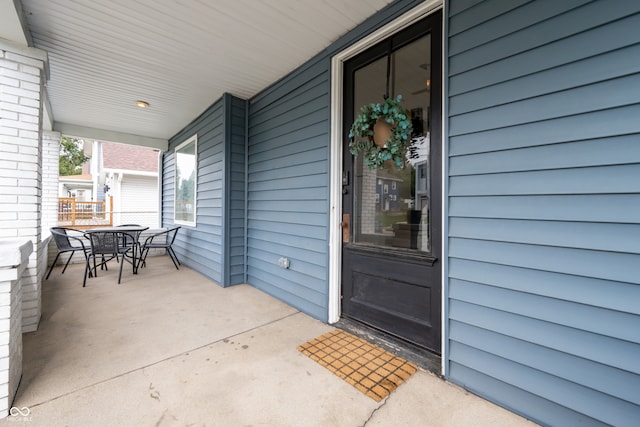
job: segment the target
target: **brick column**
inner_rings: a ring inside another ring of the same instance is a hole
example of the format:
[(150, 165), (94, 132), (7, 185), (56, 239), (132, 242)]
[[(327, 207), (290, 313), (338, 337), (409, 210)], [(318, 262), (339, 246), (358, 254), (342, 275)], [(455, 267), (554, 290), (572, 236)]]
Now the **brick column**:
[(59, 167), (59, 163), (61, 136), (60, 132), (48, 131), (44, 131), (42, 137), (42, 151), (43, 155), (42, 162), (42, 226), (43, 238), (49, 235), (49, 229), (57, 225), (58, 197)]
[(41, 273), (44, 274), (48, 267), (55, 257), (57, 250), (55, 243), (50, 236), (50, 228), (58, 225), (57, 222), (58, 206), (59, 160), (61, 135), (59, 132), (47, 131), (43, 131), (42, 138), (42, 234), (43, 247), (46, 244), (46, 250), (43, 256)]
[(22, 315), (21, 311), (22, 293), (22, 280), (33, 248), (30, 240), (19, 241), (15, 240), (1, 240), (0, 245), (0, 418), (6, 417), (13, 401), (22, 375)]
[(22, 332), (36, 331), (41, 313), (41, 291), (40, 284), (46, 265), (46, 249), (41, 239), (42, 203), (42, 104), (47, 58), (46, 52), (33, 48), (26, 47), (4, 40), (0, 40), (0, 216), (0, 238), (25, 239), (31, 240), (34, 249), (22, 278)]

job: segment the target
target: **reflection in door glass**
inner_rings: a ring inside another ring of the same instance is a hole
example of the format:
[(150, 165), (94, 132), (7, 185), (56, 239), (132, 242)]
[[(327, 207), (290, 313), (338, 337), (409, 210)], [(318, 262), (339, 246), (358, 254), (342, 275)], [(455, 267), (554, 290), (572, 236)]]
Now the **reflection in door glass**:
[[(396, 97), (399, 93), (403, 98), (403, 104), (411, 116), (414, 131), (404, 168), (397, 168), (390, 159), (383, 168), (369, 169), (361, 154), (355, 160), (355, 197), (354, 242), (385, 247), (412, 249), (430, 253), (430, 225), (429, 221), (430, 201), (429, 162), (430, 136), (429, 128), (431, 75), (430, 52), (430, 35), (427, 35), (391, 53), (389, 96)], [(387, 58), (384, 57), (356, 71), (354, 82), (354, 118), (362, 105), (381, 101), (386, 90)]]

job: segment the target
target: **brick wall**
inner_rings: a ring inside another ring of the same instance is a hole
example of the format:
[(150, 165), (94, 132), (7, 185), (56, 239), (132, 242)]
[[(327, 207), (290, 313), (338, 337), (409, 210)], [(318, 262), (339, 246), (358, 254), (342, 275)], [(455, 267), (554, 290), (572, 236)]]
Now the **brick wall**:
[(49, 229), (57, 225), (58, 195), (59, 165), (60, 142), (61, 138), (60, 133), (51, 131), (44, 131), (42, 137), (42, 228), (43, 238), (49, 236)]
[(7, 416), (9, 408), (14, 398), (22, 373), (22, 280), (26, 273), (26, 268), (28, 264), (29, 256), (33, 248), (30, 240), (18, 241), (0, 241), (0, 249), (3, 255), (0, 259), (0, 418)]
[(14, 238), (31, 240), (34, 248), (22, 278), (22, 332), (37, 330), (41, 309), (41, 294), (40, 285), (43, 260), (46, 254), (46, 249), (41, 240), (42, 202), (42, 94), (45, 72), (46, 53), (37, 49), (4, 43), (0, 43), (0, 50), (0, 238)]

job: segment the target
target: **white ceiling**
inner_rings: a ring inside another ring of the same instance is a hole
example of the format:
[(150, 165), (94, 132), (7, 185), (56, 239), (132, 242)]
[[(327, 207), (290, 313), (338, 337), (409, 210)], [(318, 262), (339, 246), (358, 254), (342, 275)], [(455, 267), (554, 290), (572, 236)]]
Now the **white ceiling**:
[[(56, 129), (91, 133), (91, 129), (111, 132), (114, 138), (138, 135), (166, 141), (226, 92), (244, 98), (250, 98), (309, 59), (392, 0), (93, 0), (20, 0), (34, 47), (48, 51), (50, 71), (47, 91)], [(144, 110), (133, 104), (137, 100), (147, 101), (151, 106)]]

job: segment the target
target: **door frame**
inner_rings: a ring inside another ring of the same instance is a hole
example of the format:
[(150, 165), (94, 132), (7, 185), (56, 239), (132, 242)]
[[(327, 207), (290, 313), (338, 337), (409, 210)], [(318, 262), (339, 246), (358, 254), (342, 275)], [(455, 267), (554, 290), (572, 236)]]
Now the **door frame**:
[[(443, 0), (428, 0), (333, 56), (331, 62), (331, 99), (330, 132), (330, 215), (328, 288), (328, 323), (335, 323), (340, 319), (341, 313), (342, 218), (342, 193), (343, 119), (343, 80), (344, 62), (364, 51), (381, 41), (442, 8)], [(447, 152), (445, 143), (446, 138), (445, 81), (443, 81), (442, 100), (442, 191), (442, 269), (441, 273), (442, 297), (442, 328), (445, 329), (445, 292), (444, 285), (447, 261), (446, 257), (447, 243), (445, 237), (447, 232), (446, 205), (447, 184), (444, 178), (447, 173)], [(445, 374), (446, 347), (444, 329), (442, 335), (442, 373)], [(442, 77), (446, 76), (444, 68), (446, 63), (443, 57), (442, 66)], [(443, 12), (443, 32), (447, 23)], [(443, 43), (446, 43), (443, 33)]]

